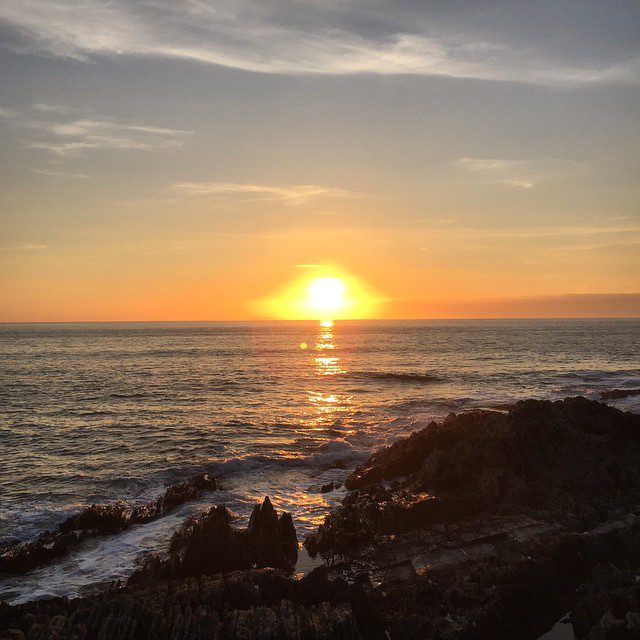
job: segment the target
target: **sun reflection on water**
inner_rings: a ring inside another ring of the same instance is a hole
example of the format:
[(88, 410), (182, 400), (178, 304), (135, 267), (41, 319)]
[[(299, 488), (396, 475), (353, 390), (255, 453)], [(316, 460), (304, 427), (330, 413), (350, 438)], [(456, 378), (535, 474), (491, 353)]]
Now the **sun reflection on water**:
[[(336, 352), (335, 329), (333, 321), (323, 319), (318, 327), (312, 360), (314, 388), (307, 388), (307, 395), (311, 410), (311, 426), (316, 429), (322, 429), (335, 424), (340, 420), (355, 412), (352, 395), (337, 392), (334, 388), (326, 390), (326, 386), (336, 381), (336, 376), (346, 373)], [(331, 351), (331, 355), (326, 354)]]

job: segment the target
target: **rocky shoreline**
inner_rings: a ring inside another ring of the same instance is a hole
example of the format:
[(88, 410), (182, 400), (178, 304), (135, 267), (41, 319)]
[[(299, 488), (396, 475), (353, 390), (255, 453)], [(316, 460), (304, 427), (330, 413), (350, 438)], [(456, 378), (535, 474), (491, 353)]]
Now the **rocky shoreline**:
[(101, 505), (94, 504), (61, 522), (55, 531), (45, 531), (32, 542), (22, 543), (17, 542), (0, 545), (0, 574), (22, 574), (67, 555), (89, 538), (119, 533), (137, 525), (154, 521), (168, 514), (182, 504), (197, 499), (206, 492), (216, 491), (218, 487), (215, 479), (205, 474), (200, 474), (185, 482), (170, 486), (161, 497), (144, 505), (135, 506), (124, 503)]
[(101, 594), (70, 600), (62, 598), (13, 606), (0, 603), (0, 638), (55, 639), (211, 638), (364, 639), (536, 639), (568, 611), (576, 638), (588, 640), (640, 638), (640, 417), (580, 397), (560, 401), (522, 401), (505, 411), (475, 411), (447, 417), (380, 451), (349, 476), (344, 504), (304, 543), (310, 555), (319, 555), (324, 563), (297, 581), (291, 576), (299, 548), (290, 515), (276, 513), (268, 498), (254, 509), (247, 529), (235, 529), (223, 505), (185, 522), (174, 534), (167, 555), (151, 557), (124, 585), (118, 583)]

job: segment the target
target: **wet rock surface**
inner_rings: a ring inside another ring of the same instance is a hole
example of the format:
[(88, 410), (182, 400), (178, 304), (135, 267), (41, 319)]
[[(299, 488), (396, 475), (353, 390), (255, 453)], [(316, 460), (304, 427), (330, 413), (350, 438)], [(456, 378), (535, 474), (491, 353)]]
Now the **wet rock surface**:
[(278, 515), (268, 499), (255, 508), (247, 529), (234, 529), (223, 506), (186, 521), (173, 537), (167, 557), (153, 557), (125, 585), (91, 597), (69, 601), (60, 599), (17, 606), (0, 605), (0, 638), (20, 633), (26, 638), (327, 638), (475, 640), (536, 639), (568, 611), (578, 640), (640, 638), (640, 417), (577, 397), (556, 402), (524, 401), (504, 411), (473, 411), (435, 423), (375, 454), (348, 478), (349, 496), (305, 544), (310, 555), (322, 554), (325, 563), (298, 581), (289, 576), (297, 551), (294, 525), (286, 514)]
[(615, 389), (613, 390), (601, 392), (600, 396), (602, 400), (611, 399), (620, 399), (640, 395), (640, 389)]
[(147, 523), (164, 516), (177, 507), (189, 501), (197, 499), (205, 492), (214, 491), (218, 488), (215, 478), (200, 473), (187, 482), (170, 486), (161, 497), (144, 505), (133, 506), (125, 503), (102, 505), (92, 505), (62, 522), (55, 531), (46, 531), (35, 540), (24, 544), (17, 543), (0, 546), (0, 573), (21, 574), (66, 555), (86, 539), (103, 535), (111, 535), (125, 530), (135, 525)]

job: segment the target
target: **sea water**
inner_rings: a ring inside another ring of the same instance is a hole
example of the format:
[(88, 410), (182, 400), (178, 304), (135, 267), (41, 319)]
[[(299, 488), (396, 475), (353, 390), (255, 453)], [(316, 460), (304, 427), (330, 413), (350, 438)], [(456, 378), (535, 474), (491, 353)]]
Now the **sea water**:
[[(276, 508), (291, 511), (300, 539), (315, 529), (344, 496), (344, 487), (322, 494), (319, 487), (329, 482), (342, 483), (350, 470), (374, 450), (449, 413), (476, 408), (500, 408), (524, 398), (560, 398), (577, 395), (599, 399), (601, 391), (640, 387), (640, 320), (487, 320), (483, 321), (337, 321), (333, 324), (312, 322), (12, 324), (0, 325), (0, 540), (29, 540), (91, 503), (124, 500), (141, 504), (162, 494), (165, 488), (203, 471), (215, 475), (223, 488), (157, 521), (111, 537), (86, 542), (77, 553), (26, 575), (0, 580), (0, 599), (16, 602), (53, 595), (76, 596), (99, 584), (128, 577), (144, 554), (165, 549), (172, 532), (184, 518), (211, 504), (226, 503), (239, 525), (244, 523), (253, 505), (269, 494)], [(636, 413), (640, 408), (640, 395), (608, 402)]]

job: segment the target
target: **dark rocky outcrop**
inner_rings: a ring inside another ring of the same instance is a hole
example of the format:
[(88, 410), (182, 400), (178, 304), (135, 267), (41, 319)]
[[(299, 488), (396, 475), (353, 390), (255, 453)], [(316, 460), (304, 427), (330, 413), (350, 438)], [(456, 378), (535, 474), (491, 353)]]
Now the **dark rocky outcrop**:
[(615, 389), (613, 390), (605, 391), (600, 394), (601, 399), (605, 400), (610, 399), (620, 399), (640, 395), (640, 389)]
[[(320, 553), (330, 560), (330, 575), (370, 581), (390, 597), (395, 592), (406, 614), (387, 617), (385, 624), (392, 638), (536, 638), (573, 607), (577, 638), (633, 638), (640, 602), (629, 589), (635, 585), (629, 579), (622, 591), (609, 582), (593, 604), (594, 577), (603, 563), (615, 577), (640, 575), (640, 417), (580, 397), (557, 402), (527, 401), (516, 404), (506, 412), (474, 411), (434, 423), (372, 456), (346, 480), (348, 488), (355, 489), (305, 544), (310, 554)], [(589, 592), (588, 607), (581, 607), (578, 594)]]
[(124, 503), (101, 505), (94, 504), (63, 521), (55, 531), (47, 531), (31, 542), (22, 544), (18, 543), (0, 546), (0, 572), (17, 574), (24, 573), (67, 554), (87, 538), (118, 533), (138, 524), (150, 522), (167, 514), (172, 510), (189, 501), (199, 498), (203, 493), (217, 490), (218, 486), (214, 478), (204, 474), (199, 474), (186, 482), (170, 486), (161, 497), (144, 505), (131, 505)]
[[(341, 519), (348, 513), (374, 531), (385, 532), (450, 520), (487, 510), (505, 513), (525, 513), (532, 516), (559, 521), (573, 529), (588, 527), (621, 513), (640, 498), (640, 417), (582, 398), (570, 398), (559, 402), (533, 401), (518, 402), (509, 412), (475, 411), (456, 416), (452, 413), (443, 423), (434, 423), (374, 455), (348, 478), (347, 487), (361, 491), (347, 498)], [(388, 493), (380, 487), (379, 482), (401, 477), (400, 488)]]
[(173, 535), (169, 548), (169, 557), (162, 559), (156, 555), (149, 558), (143, 567), (136, 571), (130, 579), (130, 584), (150, 584), (161, 580), (219, 574), (242, 569), (272, 567), (289, 573), (295, 565), (298, 553), (298, 542), (291, 515), (284, 512), (278, 517), (267, 495), (262, 504), (254, 508), (247, 528), (243, 530), (232, 527), (229, 514), (224, 505), (215, 506), (201, 516), (188, 519)]
[(330, 603), (325, 599), (316, 601), (302, 590), (299, 584), (276, 570), (266, 569), (237, 572), (221, 576), (158, 583), (150, 586), (132, 586), (110, 590), (100, 595), (72, 600), (58, 599), (12, 607), (0, 603), (0, 637), (17, 637), (20, 632), (29, 640), (153, 640), (157, 639), (230, 640), (268, 639), (277, 640), (360, 640), (360, 636), (351, 607), (347, 602)]

